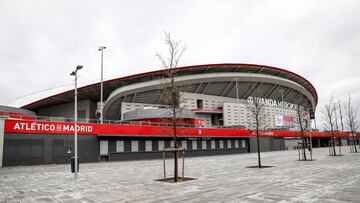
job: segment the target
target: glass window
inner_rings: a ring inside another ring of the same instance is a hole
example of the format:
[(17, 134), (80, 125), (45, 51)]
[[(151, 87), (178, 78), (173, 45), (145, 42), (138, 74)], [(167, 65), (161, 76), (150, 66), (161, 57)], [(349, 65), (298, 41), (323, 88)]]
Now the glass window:
[(242, 148), (246, 148), (246, 140), (242, 140)]
[(124, 141), (122, 140), (117, 140), (116, 143), (116, 152), (124, 152)]
[(206, 140), (203, 140), (202, 143), (202, 149), (207, 149), (207, 144)]
[(159, 151), (164, 149), (164, 142), (165, 141), (161, 140), (159, 141), (158, 142), (158, 149)]
[(139, 151), (138, 147), (139, 148), (138, 144), (139, 145), (137, 140), (132, 140), (131, 143), (131, 151), (133, 152), (137, 152)]
[(192, 148), (193, 150), (197, 150), (197, 141), (192, 141)]
[(152, 141), (150, 140), (146, 140), (145, 143), (145, 151), (152, 151)]
[(211, 140), (211, 149), (215, 149), (215, 140)]
[(239, 140), (235, 140), (235, 148), (239, 148)]
[(184, 140), (182, 142), (181, 140), (181, 145), (183, 149), (187, 149), (187, 142), (188, 141)]
[(108, 140), (100, 140), (100, 155), (107, 155), (108, 153)]
[(222, 149), (224, 148), (224, 142), (225, 141), (221, 140), (219, 142), (219, 148)]

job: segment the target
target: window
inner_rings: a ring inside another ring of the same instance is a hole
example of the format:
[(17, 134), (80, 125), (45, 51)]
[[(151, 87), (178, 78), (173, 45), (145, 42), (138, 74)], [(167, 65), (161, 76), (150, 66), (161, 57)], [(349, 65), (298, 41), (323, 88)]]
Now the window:
[(211, 149), (215, 149), (215, 140), (211, 140)]
[(219, 148), (222, 149), (224, 148), (224, 142), (225, 141), (221, 140), (219, 142)]
[(181, 144), (183, 149), (187, 149), (187, 141), (183, 140), (182, 142), (181, 140)]
[(207, 144), (206, 140), (203, 140), (202, 143), (202, 149), (207, 149)]
[(124, 152), (124, 141), (122, 140), (117, 140), (116, 143), (116, 152)]
[(192, 141), (192, 148), (193, 150), (197, 150), (197, 141)]
[(107, 155), (108, 153), (108, 140), (100, 140), (100, 155)]
[(198, 109), (202, 109), (203, 107), (203, 100), (199, 99), (197, 99), (197, 107)]
[(138, 147), (139, 149), (139, 145), (137, 140), (132, 140), (131, 143), (131, 151), (134, 152), (138, 152), (139, 151)]
[(158, 150), (163, 150), (164, 148), (164, 141), (162, 140), (160, 141), (158, 141)]
[(152, 141), (150, 140), (146, 140), (145, 143), (145, 151), (152, 151)]

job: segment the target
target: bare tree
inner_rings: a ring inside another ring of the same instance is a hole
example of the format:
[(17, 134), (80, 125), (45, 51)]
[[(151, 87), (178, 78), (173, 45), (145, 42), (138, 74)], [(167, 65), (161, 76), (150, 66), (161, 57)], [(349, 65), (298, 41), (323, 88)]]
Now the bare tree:
[(260, 135), (259, 130), (263, 128), (266, 124), (265, 120), (266, 118), (266, 114), (264, 109), (264, 104), (259, 97), (253, 96), (254, 97), (249, 97), (252, 98), (252, 102), (250, 98), (250, 104), (248, 108), (250, 112), (250, 117), (252, 117), (252, 122), (250, 123), (249, 124), (253, 126), (256, 134), (257, 145), (258, 163), (258, 167), (261, 168), (262, 168), (261, 162), (261, 158), (260, 151), (261, 151), (260, 146), (260, 141), (259, 137)]
[(351, 101), (351, 96), (349, 95), (348, 101), (346, 105), (345, 103), (345, 123), (347, 127), (350, 131), (352, 136), (352, 142), (354, 149), (355, 152), (357, 152), (357, 150), (355, 138), (354, 134), (358, 129), (360, 126), (360, 124), (357, 116), (358, 116), (359, 105), (355, 108), (352, 106)]
[(305, 160), (307, 160), (306, 155), (306, 145), (305, 131), (308, 127), (308, 120), (305, 116), (307, 113), (302, 106), (298, 105), (297, 105), (295, 109), (296, 111), (296, 116), (294, 120), (294, 123), (299, 126), (300, 131), (301, 133), (302, 147), (302, 151), (304, 159)]
[[(166, 73), (169, 80), (170, 85), (170, 89), (168, 91), (168, 95), (163, 98), (166, 104), (170, 105), (172, 109), (172, 115), (173, 137), (175, 150), (174, 151), (174, 182), (178, 182), (178, 155), (176, 150), (178, 149), (177, 136), (176, 120), (177, 116), (177, 110), (179, 107), (180, 102), (181, 92), (178, 86), (175, 82), (175, 78), (177, 74), (179, 62), (186, 48), (181, 41), (177, 41), (171, 38), (171, 34), (165, 31), (165, 43), (168, 48), (168, 52), (165, 57), (161, 53), (157, 52), (156, 55), (160, 61), (162, 65), (166, 70)], [(164, 91), (167, 92), (165, 87)]]
[(335, 116), (336, 106), (333, 100), (333, 97), (331, 97), (329, 101), (325, 104), (323, 113), (324, 121), (324, 127), (326, 130), (331, 132), (331, 138), (333, 151), (333, 155), (336, 156), (335, 144), (334, 127), (335, 129), (336, 118)]

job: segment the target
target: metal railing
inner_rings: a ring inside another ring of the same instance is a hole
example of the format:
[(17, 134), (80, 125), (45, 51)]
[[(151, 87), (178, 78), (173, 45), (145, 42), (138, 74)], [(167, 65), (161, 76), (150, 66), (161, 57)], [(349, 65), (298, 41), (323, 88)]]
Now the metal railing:
[[(6, 119), (19, 120), (23, 120), (32, 121), (30, 120), (38, 121), (59, 122), (74, 122), (75, 118), (64, 117), (42, 116), (35, 116), (23, 115), (8, 113), (1, 113), (0, 118)], [(103, 124), (113, 124), (117, 125), (136, 126), (154, 126), (171, 127), (174, 125), (171, 123), (149, 122), (147, 121), (134, 121), (112, 120), (107, 120), (103, 119)], [(240, 129), (244, 129), (245, 128), (240, 128), (237, 126), (206, 126), (190, 124), (178, 124), (175, 126), (185, 128), (224, 128)], [(100, 124), (100, 119), (99, 119), (78, 118), (77, 122), (79, 123)]]

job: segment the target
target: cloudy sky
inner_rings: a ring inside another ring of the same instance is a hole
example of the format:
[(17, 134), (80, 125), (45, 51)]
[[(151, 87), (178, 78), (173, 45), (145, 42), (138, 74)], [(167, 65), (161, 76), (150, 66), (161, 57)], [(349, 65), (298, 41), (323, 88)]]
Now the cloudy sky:
[(84, 65), (79, 81), (83, 83), (100, 80), (100, 54), (96, 49), (101, 45), (106, 46), (104, 63), (105, 69), (104, 75), (105, 79), (160, 69), (160, 63), (154, 55), (158, 51), (164, 51), (164, 31), (171, 32), (173, 37), (184, 42), (187, 48), (180, 65), (188, 65), (218, 63), (250, 63), (274, 66), (290, 70), (303, 76), (313, 83), (319, 94), (319, 107), (332, 96), (343, 101), (350, 93), (356, 103), (360, 103), (360, 0), (280, 1), (249, 1), (242, 0), (214, 1), (209, 0), (199, 1), (170, 1), (166, 0), (138, 1), (134, 0), (94, 1), (85, 0), (81, 1), (65, 0), (58, 1), (36, 0), (0, 0), (0, 68), (1, 72), (0, 87), (0, 104), (8, 104), (21, 97), (43, 90), (47, 90), (73, 84), (73, 78), (68, 74), (79, 64)]

